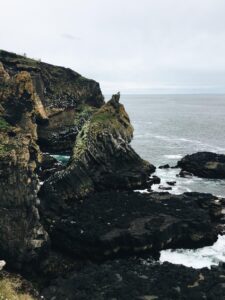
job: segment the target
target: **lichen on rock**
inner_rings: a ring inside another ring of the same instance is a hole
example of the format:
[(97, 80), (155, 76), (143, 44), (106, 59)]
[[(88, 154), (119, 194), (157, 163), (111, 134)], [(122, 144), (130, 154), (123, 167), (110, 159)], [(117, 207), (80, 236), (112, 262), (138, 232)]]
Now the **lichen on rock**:
[(40, 255), (48, 244), (48, 236), (40, 222), (39, 214), (37, 206), (38, 200), (37, 194), (39, 186), (39, 182), (35, 172), (37, 165), (41, 160), (41, 153), (37, 144), (36, 145), (37, 137), (35, 118), (39, 114), (39, 109), (36, 102), (37, 98), (34, 89), (30, 75), (26, 72), (22, 72), (10, 78), (3, 69), (1, 64), (1, 72), (6, 75), (0, 77), (2, 87), (0, 97), (0, 104), (2, 108), (0, 115), (0, 218), (0, 254), (2, 258), (6, 260), (8, 265), (16, 269), (24, 268), (33, 262), (38, 260)]
[(119, 94), (113, 96), (111, 100), (94, 113), (90, 119), (84, 124), (82, 129), (77, 136), (70, 161), (66, 170), (56, 173), (46, 181), (41, 191), (41, 195), (50, 199), (60, 199), (61, 205), (65, 200), (78, 199), (84, 197), (94, 191), (113, 189), (124, 190), (137, 188), (145, 186), (149, 179), (149, 175), (155, 171), (155, 167), (146, 161), (140, 158), (130, 145), (133, 134), (133, 129), (128, 116), (122, 104), (119, 103)]

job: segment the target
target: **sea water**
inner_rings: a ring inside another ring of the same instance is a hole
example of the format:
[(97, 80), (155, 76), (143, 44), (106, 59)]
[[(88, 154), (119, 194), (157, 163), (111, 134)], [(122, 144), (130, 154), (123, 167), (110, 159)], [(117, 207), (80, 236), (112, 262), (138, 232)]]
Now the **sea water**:
[[(125, 106), (130, 117), (134, 130), (134, 137), (132, 145), (141, 157), (151, 162), (156, 166), (167, 164), (175, 166), (180, 159), (187, 154), (191, 154), (200, 151), (208, 151), (225, 154), (225, 95), (121, 95), (121, 101)], [(219, 196), (225, 196), (225, 180), (221, 180), (203, 179), (195, 177), (186, 179), (175, 177), (179, 173), (179, 169), (157, 169), (156, 173), (162, 180), (162, 185), (166, 185), (166, 181), (176, 181), (177, 183), (171, 192), (175, 194), (179, 194), (192, 191), (210, 193)], [(153, 189), (159, 191), (157, 184)]]
[[(168, 164), (175, 166), (180, 159), (187, 154), (191, 154), (200, 151), (210, 151), (225, 154), (225, 95), (122, 95), (121, 101), (125, 106), (134, 127), (134, 139), (132, 143), (135, 150), (143, 157), (158, 167), (159, 165)], [(167, 261), (176, 264), (182, 264), (188, 267), (198, 268), (209, 267), (220, 264), (218, 262), (225, 262), (225, 236), (219, 236), (217, 241), (214, 245), (194, 250), (179, 249), (175, 250), (167, 250), (161, 251), (160, 262)], [(202, 179), (197, 177), (189, 178), (179, 178), (175, 176), (180, 172), (176, 169), (157, 169), (156, 173), (161, 179), (161, 184), (166, 186), (168, 181), (177, 181), (176, 185), (170, 192), (176, 194), (193, 191), (207, 193), (225, 197), (225, 180)], [(160, 192), (159, 185), (154, 185), (153, 189)]]

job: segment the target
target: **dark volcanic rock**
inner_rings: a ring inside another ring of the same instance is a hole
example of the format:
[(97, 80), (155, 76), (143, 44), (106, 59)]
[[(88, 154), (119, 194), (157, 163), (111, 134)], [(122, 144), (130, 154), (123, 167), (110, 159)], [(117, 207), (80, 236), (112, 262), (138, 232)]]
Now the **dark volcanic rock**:
[(40, 201), (37, 196), (39, 185), (38, 179), (35, 173), (37, 165), (41, 160), (41, 154), (39, 148), (36, 143), (37, 138), (36, 127), (34, 120), (36, 116), (43, 117), (39, 99), (35, 93), (30, 75), (26, 72), (22, 72), (17, 74), (11, 78), (0, 64), (0, 125), (0, 258), (6, 260), (8, 266), (15, 269), (19, 269), (28, 267), (32, 268), (32, 263), (37, 262), (48, 244), (48, 236), (41, 224), (38, 209), (37, 207)]
[(164, 164), (166, 165), (159, 166), (159, 169), (169, 169), (170, 168), (169, 164)]
[(96, 194), (81, 202), (67, 203), (68, 208), (61, 206), (53, 201), (45, 200), (42, 212), (42, 217), (45, 222), (54, 247), (60, 249), (76, 256), (103, 259), (108, 256), (136, 254), (146, 251), (156, 254), (162, 249), (174, 247), (190, 248), (203, 246), (215, 242), (220, 231), (219, 224), (224, 223), (223, 216), (223, 210), (225, 203), (225, 199), (218, 199), (210, 194), (188, 193), (179, 196), (166, 193), (157, 193), (145, 194), (130, 192), (107, 192)]
[(78, 272), (71, 273), (67, 278), (60, 278), (54, 281), (48, 288), (43, 291), (43, 295), (48, 299), (66, 300), (104, 300), (106, 299), (111, 300), (115, 299), (122, 300), (173, 300), (177, 299), (188, 300), (203, 300), (207, 299), (216, 300), (224, 300), (225, 290), (225, 271), (224, 267), (216, 268), (212, 270), (206, 269), (197, 270), (179, 265), (174, 265), (167, 263), (161, 264), (143, 260), (128, 260), (117, 260), (100, 265), (91, 265)]
[(172, 190), (172, 187), (170, 186), (166, 186), (160, 185), (159, 188), (161, 190), (167, 191)]
[(194, 154), (185, 156), (182, 160), (179, 161), (177, 166), (181, 168), (182, 170), (190, 172), (197, 176), (206, 178), (225, 179), (225, 155), (208, 152), (199, 152)]
[(42, 156), (42, 160), (39, 166), (38, 175), (41, 181), (45, 181), (46, 180), (57, 171), (61, 171), (65, 169), (65, 166), (56, 159), (48, 154), (43, 154)]
[(193, 176), (193, 174), (187, 171), (183, 170), (181, 170), (179, 174), (175, 176), (185, 178), (189, 178)]
[(39, 142), (43, 151), (54, 153), (61, 153), (70, 152), (73, 146), (75, 139), (83, 124), (95, 110), (104, 104), (104, 100), (98, 83), (93, 80), (86, 79), (79, 74), (72, 70), (67, 68), (55, 66), (35, 60), (1, 50), (0, 53), (0, 60), (11, 77), (19, 72), (24, 71), (29, 72), (32, 78), (34, 86), (46, 113), (47, 119), (38, 119), (38, 132)]
[(171, 186), (175, 186), (176, 185), (176, 181), (167, 181), (167, 184)]
[(73, 151), (72, 156), (65, 171), (57, 172), (46, 181), (42, 188), (41, 193), (42, 197), (46, 201), (60, 202), (77, 199), (86, 196), (94, 191), (109, 190), (124, 190), (141, 188), (147, 186), (149, 181), (149, 175), (155, 171), (155, 167), (143, 159), (134, 151), (130, 145), (133, 134), (133, 127), (131, 126), (129, 118), (123, 106), (119, 102), (119, 95), (114, 95), (110, 101), (100, 108), (84, 126), (77, 138)]

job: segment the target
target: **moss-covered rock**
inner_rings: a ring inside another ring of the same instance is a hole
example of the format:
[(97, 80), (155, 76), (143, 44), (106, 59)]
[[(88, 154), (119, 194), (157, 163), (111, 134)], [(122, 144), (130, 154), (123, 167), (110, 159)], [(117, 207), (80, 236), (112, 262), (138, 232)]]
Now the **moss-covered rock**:
[(126, 190), (146, 186), (149, 179), (149, 175), (155, 171), (155, 167), (149, 163), (141, 159), (137, 153), (132, 148), (130, 144), (133, 134), (133, 127), (131, 126), (129, 118), (123, 106), (119, 102), (120, 95), (114, 95), (111, 100), (94, 113), (90, 119), (84, 124), (82, 129), (78, 134), (71, 158), (66, 170), (54, 174), (44, 185), (41, 192), (42, 197), (49, 201), (49, 199), (53, 199), (61, 205), (64, 205), (69, 200), (87, 196), (94, 191), (113, 189)]
[(36, 142), (37, 138), (35, 119), (41, 116), (43, 112), (38, 104), (39, 99), (35, 92), (30, 75), (26, 72), (19, 73), (12, 77), (8, 76), (6, 71), (1, 68), (3, 76), (0, 77), (1, 86), (0, 99), (1, 110), (0, 113), (0, 257), (7, 261), (7, 264), (15, 269), (31, 267), (33, 262), (37, 262), (46, 247), (48, 243), (48, 236), (41, 225), (37, 206), (39, 202), (37, 195), (39, 184), (35, 171), (41, 160), (41, 152)]
[[(0, 50), (0, 60), (4, 66), (5, 70), (12, 76), (22, 71), (28, 72), (31, 76), (36, 93), (39, 98), (39, 106), (43, 105), (42, 111), (47, 115), (48, 119), (44, 118), (40, 118), (38, 125), (38, 130), (39, 144), (44, 151), (55, 153), (63, 153), (71, 151), (76, 137), (79, 131), (78, 125), (80, 126), (83, 115), (80, 110), (82, 108), (93, 110), (100, 107), (105, 103), (98, 83), (93, 80), (87, 79), (71, 69), (55, 66), (36, 60), (12, 53)], [(0, 78), (2, 72), (0, 66)], [(79, 120), (78, 124), (77, 126), (77, 120)]]

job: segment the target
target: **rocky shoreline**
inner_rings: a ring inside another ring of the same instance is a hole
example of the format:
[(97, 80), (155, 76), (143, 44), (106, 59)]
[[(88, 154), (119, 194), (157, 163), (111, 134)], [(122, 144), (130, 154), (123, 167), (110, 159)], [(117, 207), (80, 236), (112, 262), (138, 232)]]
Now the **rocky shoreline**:
[[(221, 265), (210, 270), (206, 269), (196, 270), (179, 265), (157, 262), (162, 249), (188, 248), (193, 249), (213, 244), (217, 240), (218, 234), (224, 234), (225, 212), (225, 199), (202, 193), (187, 193), (180, 195), (173, 195), (166, 192), (158, 193), (151, 190), (152, 184), (160, 184), (160, 179), (153, 175), (156, 169), (152, 164), (142, 159), (132, 148), (133, 128), (124, 106), (119, 102), (120, 94), (113, 95), (111, 101), (105, 102), (98, 83), (83, 77), (70, 69), (54, 66), (4, 51), (0, 51), (0, 222), (0, 259), (6, 261), (5, 271), (0, 271), (0, 282), (5, 278), (14, 278), (12, 272), (20, 274), (31, 281), (35, 287), (33, 291), (26, 283), (23, 291), (28, 292), (36, 299), (56, 300), (73, 299), (224, 299), (225, 289), (225, 266)], [(204, 152), (185, 157), (176, 165), (184, 172), (208, 178), (224, 178), (225, 156)], [(50, 156), (51, 153), (70, 154), (70, 160), (65, 166)], [(146, 189), (149, 193), (141, 193), (134, 190)], [(171, 189), (177, 182), (167, 182)], [(166, 165), (160, 168), (170, 168)]]

